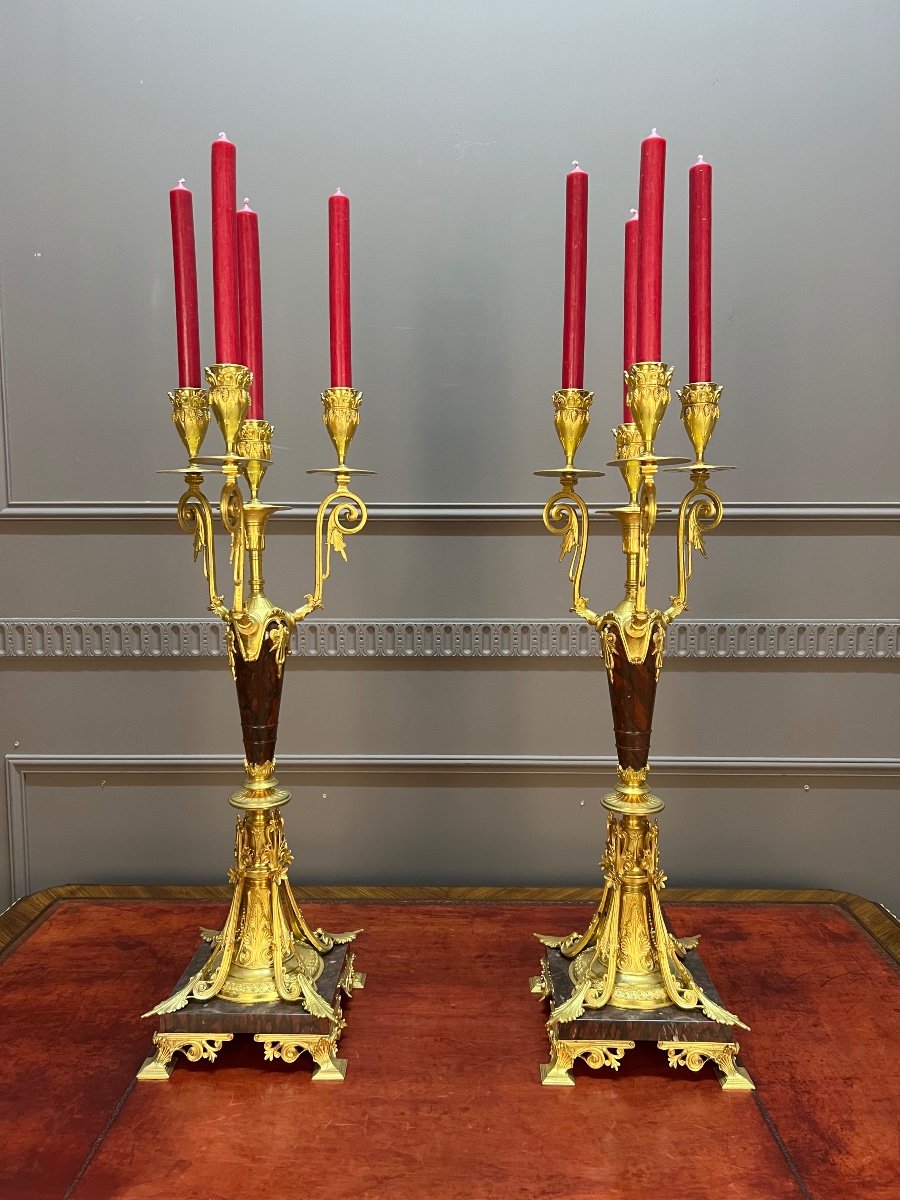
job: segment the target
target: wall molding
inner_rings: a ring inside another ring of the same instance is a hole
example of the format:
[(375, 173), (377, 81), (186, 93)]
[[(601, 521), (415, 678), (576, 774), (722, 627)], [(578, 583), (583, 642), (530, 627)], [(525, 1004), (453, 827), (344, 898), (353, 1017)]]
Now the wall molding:
[[(877, 501), (816, 502), (804, 501), (726, 501), (726, 519), (719, 534), (727, 533), (731, 522), (775, 524), (794, 522), (825, 524), (853, 522), (900, 522), (900, 501)], [(494, 503), (446, 502), (425, 503), (401, 502), (369, 504), (370, 521), (393, 523), (526, 523), (535, 533), (542, 532), (542, 504), (523, 502)], [(175, 502), (55, 501), (23, 501), (11, 499), (8, 495), (0, 511), (0, 521), (80, 521), (84, 522), (135, 521), (166, 521), (175, 532)], [(280, 522), (309, 522), (315, 517), (316, 503), (291, 504), (274, 518)], [(674, 519), (674, 510), (659, 508), (660, 521)], [(606, 529), (618, 533), (618, 526), (612, 519)], [(606, 509), (590, 505), (592, 512), (601, 515)], [(594, 532), (603, 532), (604, 526), (598, 523)]]
[[(200, 776), (221, 773), (240, 773), (243, 759), (237, 755), (216, 754), (164, 755), (12, 754), (5, 755), (6, 797), (6, 819), (13, 900), (32, 892), (28, 821), (28, 779), (30, 774), (99, 775), (186, 774)], [(421, 774), (531, 778), (542, 787), (547, 776), (611, 777), (615, 764), (614, 756), (574, 756), (356, 755), (352, 754), (310, 755), (284, 754), (278, 757), (279, 774), (283, 780), (288, 773), (321, 773), (327, 771), (371, 776)], [(900, 777), (900, 758), (747, 758), (662, 756), (653, 760), (654, 777), (706, 777), (712, 779), (734, 777), (775, 778), (812, 777), (820, 779)]]
[[(599, 654), (596, 632), (582, 621), (512, 621), (406, 620), (330, 621), (312, 620), (299, 625), (293, 638), (293, 653), (310, 658), (588, 658)], [(673, 659), (815, 659), (890, 660), (900, 657), (900, 621), (679, 621), (668, 630), (667, 653)], [(221, 657), (225, 652), (222, 623), (211, 619), (0, 619), (0, 658), (144, 659)]]

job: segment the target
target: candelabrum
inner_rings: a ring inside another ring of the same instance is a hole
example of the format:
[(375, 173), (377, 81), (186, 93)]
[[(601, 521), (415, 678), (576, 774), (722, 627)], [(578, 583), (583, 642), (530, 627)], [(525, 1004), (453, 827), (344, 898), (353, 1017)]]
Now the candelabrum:
[[(258, 495), (271, 460), (273, 426), (264, 420), (247, 418), (251, 372), (239, 364), (217, 364), (205, 370), (209, 389), (180, 388), (170, 393), (173, 421), (187, 452), (186, 488), (178, 503), (178, 525), (193, 538), (194, 561), (201, 558), (209, 592), (209, 609), (224, 622), (229, 661), (236, 686), (245, 754), (245, 782), (229, 799), (237, 814), (231, 903), (222, 929), (200, 931), (204, 942), (173, 994), (144, 1016), (160, 1016), (155, 1055), (144, 1064), (138, 1078), (168, 1079), (177, 1050), (193, 1060), (210, 1059), (235, 1032), (252, 1032), (264, 1045), (265, 1057), (293, 1061), (305, 1050), (316, 1060), (316, 1079), (341, 1079), (347, 1063), (334, 1056), (343, 1023), (340, 998), (365, 983), (347, 947), (359, 931), (336, 934), (310, 928), (287, 882), (292, 856), (285, 837), (282, 809), (291, 798), (275, 777), (275, 749), (285, 663), (295, 625), (321, 607), (334, 553), (346, 558), (346, 537), (362, 531), (367, 519), (366, 505), (350, 488), (351, 476), (371, 473), (346, 466), (345, 457), (358, 424), (362, 393), (350, 387), (332, 387), (322, 394), (324, 422), (337, 454), (337, 466), (308, 473), (334, 475), (334, 487), (318, 506), (315, 523), (314, 587), (300, 607), (291, 611), (271, 603), (264, 591), (263, 564), (268, 520), (282, 505), (263, 502)], [(202, 490), (208, 472), (224, 477), (218, 505), (221, 522), (230, 539), (230, 604), (220, 590), (215, 552), (213, 507)], [(225, 455), (201, 457), (200, 452), (212, 410), (225, 442)]]
[[(639, 362), (626, 373), (628, 403), (634, 420), (615, 429), (615, 465), (620, 471), (629, 495), (627, 504), (611, 510), (620, 523), (626, 565), (624, 597), (615, 608), (596, 614), (581, 590), (589, 536), (589, 508), (575, 489), (580, 479), (604, 473), (574, 467), (575, 454), (588, 426), (593, 393), (579, 389), (564, 389), (554, 394), (554, 424), (565, 454), (565, 465), (535, 474), (559, 477), (560, 489), (547, 501), (543, 516), (546, 529), (562, 539), (561, 562), (570, 556), (572, 610), (598, 631), (610, 694), (618, 762), (618, 788), (602, 800), (608, 812), (606, 844), (601, 861), (605, 881), (600, 903), (586, 930), (563, 937), (538, 936), (547, 951), (531, 989), (550, 1001), (551, 1062), (541, 1068), (544, 1084), (572, 1084), (572, 1063), (583, 1055), (589, 1066), (618, 1068), (622, 1055), (639, 1040), (654, 1040), (669, 1053), (669, 1064), (697, 1070), (709, 1060), (718, 1068), (723, 1087), (737, 1090), (754, 1086), (737, 1062), (733, 1028), (744, 1023), (723, 1007), (696, 954), (697, 938), (676, 937), (668, 928), (659, 897), (666, 878), (659, 865), (657, 814), (664, 803), (648, 790), (648, 758), (654, 700), (664, 657), (667, 627), (685, 610), (694, 550), (706, 557), (704, 537), (722, 521), (723, 503), (708, 484), (712, 471), (727, 469), (706, 463), (705, 452), (719, 415), (720, 386), (710, 382), (690, 383), (680, 390), (682, 420), (694, 452), (694, 460), (656, 456), (653, 443), (670, 400), (671, 367), (659, 362)], [(650, 542), (657, 520), (656, 477), (660, 467), (689, 473), (691, 485), (678, 507), (676, 547), (677, 586), (667, 609), (650, 608), (647, 593)]]

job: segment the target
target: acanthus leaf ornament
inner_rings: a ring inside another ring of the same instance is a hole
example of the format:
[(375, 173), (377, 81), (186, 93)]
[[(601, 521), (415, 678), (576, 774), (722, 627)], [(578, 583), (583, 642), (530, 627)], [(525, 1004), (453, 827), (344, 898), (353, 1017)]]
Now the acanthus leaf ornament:
[[(564, 560), (566, 556), (574, 550), (577, 544), (577, 523), (573, 522), (563, 533), (559, 559), (560, 563)], [(195, 552), (195, 561), (196, 559), (196, 550)]]
[(665, 627), (660, 623), (654, 627), (652, 638), (652, 651), (655, 664), (655, 672), (656, 678), (658, 681), (661, 671), (664, 657), (666, 636)]
[(197, 1062), (203, 1059), (213, 1062), (224, 1043), (232, 1040), (233, 1034), (225, 1033), (212, 1036), (195, 1034), (158, 1032), (154, 1036), (155, 1055), (145, 1062), (138, 1074), (138, 1079), (167, 1079), (172, 1069), (172, 1059), (176, 1053), (181, 1052), (189, 1061)]
[(604, 662), (608, 675), (612, 677), (615, 667), (615, 661), (618, 653), (617, 640), (613, 629), (608, 624), (601, 627), (600, 633)]
[(695, 1042), (682, 1043), (675, 1041), (659, 1041), (659, 1048), (668, 1051), (668, 1065), (673, 1068), (683, 1066), (694, 1072), (699, 1071), (708, 1061), (715, 1066), (720, 1076), (723, 1090), (752, 1091), (755, 1087), (746, 1071), (737, 1064), (736, 1057), (740, 1049), (738, 1042)]
[(328, 538), (330, 547), (340, 555), (347, 562), (346, 545), (346, 541), (341, 531), (334, 522), (329, 522), (329, 534)]
[(290, 651), (290, 645), (293, 624), (277, 623), (269, 627), (268, 636), (270, 641), (275, 649), (275, 659), (279, 669), (283, 668), (285, 660)]

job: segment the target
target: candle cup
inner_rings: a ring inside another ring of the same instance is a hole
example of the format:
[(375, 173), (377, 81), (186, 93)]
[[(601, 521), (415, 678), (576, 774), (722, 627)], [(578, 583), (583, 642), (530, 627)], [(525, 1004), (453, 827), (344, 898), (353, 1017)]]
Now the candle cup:
[(705, 450), (718, 421), (719, 413), (719, 400), (722, 390), (722, 386), (709, 382), (697, 382), (684, 385), (678, 393), (682, 405), (681, 418), (695, 454), (697, 464), (703, 464)]
[(674, 369), (661, 362), (639, 362), (633, 364), (625, 375), (628, 388), (628, 405), (644, 445), (645, 455), (653, 455), (653, 442), (670, 400), (669, 387)]
[(209, 388), (209, 401), (226, 444), (226, 454), (232, 458), (235, 453), (235, 442), (250, 405), (249, 388), (252, 382), (252, 374), (247, 367), (239, 364), (221, 363), (207, 367), (205, 373)]
[(641, 481), (640, 460), (644, 453), (644, 444), (636, 424), (632, 422), (619, 425), (613, 432), (616, 444), (615, 457), (614, 462), (618, 465), (629, 492), (629, 506), (637, 506), (637, 496)]
[(349, 387), (332, 387), (320, 394), (324, 408), (323, 420), (338, 456), (338, 466), (343, 468), (345, 464), (345, 457), (359, 423), (360, 417), (359, 411), (363, 396), (362, 391)]
[(237, 454), (248, 461), (244, 464), (243, 471), (250, 488), (252, 502), (258, 502), (258, 492), (271, 458), (273, 426), (265, 420), (254, 418), (247, 418), (241, 423), (236, 442)]
[(593, 400), (593, 392), (582, 389), (570, 388), (557, 391), (553, 396), (554, 416), (554, 423), (556, 431), (566, 457), (566, 467), (572, 467), (575, 454), (584, 436), (590, 421), (590, 410)]
[(172, 419), (181, 440), (184, 445), (191, 463), (197, 458), (208, 428), (210, 417), (210, 404), (205, 392), (202, 388), (182, 387), (168, 393), (173, 407)]

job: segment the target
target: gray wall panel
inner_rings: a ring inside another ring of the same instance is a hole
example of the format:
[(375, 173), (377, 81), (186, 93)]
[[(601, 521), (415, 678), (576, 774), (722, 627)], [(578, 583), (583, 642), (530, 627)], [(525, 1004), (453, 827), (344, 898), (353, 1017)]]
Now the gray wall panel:
[[(559, 540), (546, 533), (536, 519), (533, 532), (521, 526), (436, 526), (374, 525), (348, 544), (348, 564), (337, 560), (325, 593), (325, 619), (397, 618), (426, 619), (566, 619), (569, 600), (565, 570), (558, 562)], [(866, 527), (850, 523), (811, 527), (789, 524), (730, 527), (725, 523), (707, 539), (708, 561), (697, 560), (691, 585), (689, 617), (701, 619), (897, 619), (896, 595), (900, 594), (900, 558), (895, 551), (897, 528), (887, 523)], [(191, 563), (191, 540), (176, 529), (158, 524), (122, 523), (80, 526), (69, 522), (0, 522), (0, 554), (9, 566), (2, 582), (3, 616), (46, 617), (204, 617), (207, 595), (201, 569)], [(308, 523), (285, 523), (267, 538), (266, 587), (276, 602), (298, 605), (312, 582), (312, 537)], [(614, 604), (620, 598), (625, 571), (619, 536), (599, 522), (591, 539), (584, 589), (595, 605)], [(662, 524), (653, 546), (650, 587), (657, 603), (666, 604), (676, 581), (673, 525)]]
[[(369, 396), (357, 459), (382, 471), (370, 494), (386, 500), (529, 499), (534, 487), (524, 472), (557, 454), (548, 409), (557, 374), (562, 281), (562, 175), (573, 156), (593, 170), (588, 381), (597, 389), (597, 432), (617, 417), (622, 219), (635, 201), (638, 141), (656, 123), (671, 138), (665, 342), (668, 359), (685, 369), (686, 170), (700, 150), (716, 165), (716, 373), (728, 392), (715, 455), (745, 467), (731, 485), (735, 498), (895, 498), (891, 440), (870, 435), (894, 421), (894, 399), (882, 382), (900, 374), (897, 338), (900, 164), (882, 149), (896, 140), (900, 11), (877, 0), (839, 0), (814, 9), (759, 0), (738, 7), (702, 0), (685, 5), (547, 5), (539, 0), (270, 4), (258, 11), (230, 0), (164, 1), (139, 10), (101, 0), (35, 0), (6, 21), (0, 73), (4, 113), (0, 159), (15, 166), (2, 183), (5, 346), (14, 494), (21, 499), (164, 499), (172, 483), (152, 473), (178, 460), (164, 400), (174, 372), (166, 190), (183, 173), (196, 187), (204, 280), (208, 141), (223, 127), (240, 145), (240, 187), (263, 212), (269, 395), (291, 489), (311, 498), (317, 489), (300, 471), (328, 460), (316, 395), (327, 380), (325, 197), (338, 183), (353, 196), (356, 377)], [(659, 450), (684, 448), (683, 433), (671, 419)], [(582, 57), (590, 88), (572, 87), (567, 66)], [(610, 443), (596, 434), (582, 453), (602, 463)], [(864, 192), (852, 163), (865, 163)], [(638, 45), (641, 87), (632, 85)], [(866, 471), (849, 466), (865, 452)], [(863, 422), (854, 395), (866, 396)]]
[[(598, 884), (596, 861), (606, 820), (599, 802), (603, 776), (574, 775), (561, 780), (524, 771), (490, 776), (380, 771), (345, 774), (338, 768), (314, 771), (281, 770), (280, 777), (296, 796), (285, 812), (288, 837), (306, 883), (461, 884)], [(807, 793), (793, 780), (677, 776), (661, 773), (658, 781), (669, 803), (661, 819), (668, 875), (680, 884), (703, 886), (828, 886), (854, 891), (864, 876), (874, 897), (895, 906), (900, 898), (895, 871), (885, 862), (872, 861), (866, 824), (891, 821), (890, 779), (821, 780)], [(27, 786), (29, 883), (32, 890), (55, 883), (76, 860), (81, 866), (78, 882), (168, 881), (221, 881), (232, 841), (231, 815), (224, 801), (234, 779), (213, 770), (198, 775), (156, 774), (148, 768), (125, 772), (31, 775)], [(820, 862), (837, 840), (842, 846), (841, 860), (823, 877)]]
[[(281, 753), (498, 754), (612, 754), (612, 725), (605, 677), (599, 660), (404, 662), (379, 660), (355, 662), (341, 660), (290, 662), (283, 701), (279, 746)], [(721, 664), (669, 664), (662, 679), (654, 723), (654, 750), (658, 755), (783, 757), (885, 757), (896, 753), (896, 668), (887, 663), (829, 663), (738, 663), (736, 671)], [(238, 753), (240, 738), (234, 687), (225, 664), (210, 659), (182, 664), (142, 663), (136, 672), (125, 662), (36, 661), (19, 669), (4, 668), (4, 680), (14, 706), (5, 721), (7, 753), (17, 740), (28, 753)]]

